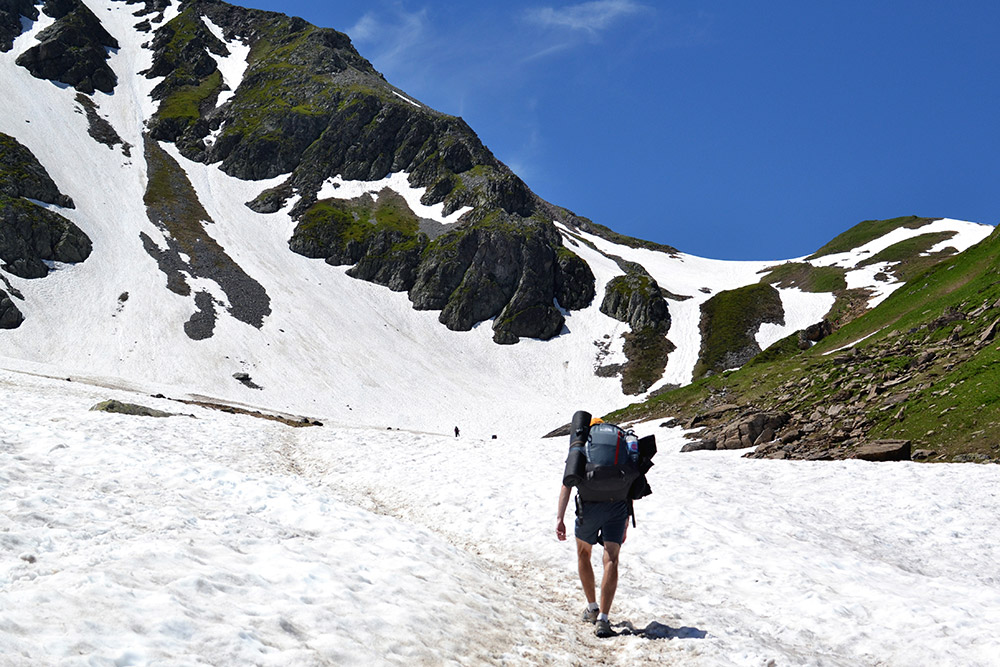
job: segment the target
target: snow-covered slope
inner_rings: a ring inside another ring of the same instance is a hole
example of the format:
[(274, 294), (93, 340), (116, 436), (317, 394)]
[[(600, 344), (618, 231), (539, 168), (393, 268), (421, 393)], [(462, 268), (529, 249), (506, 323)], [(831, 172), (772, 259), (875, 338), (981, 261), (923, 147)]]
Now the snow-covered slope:
[[(676, 454), (679, 433), (645, 424), (640, 432), (656, 431), (662, 446), (649, 478), (655, 494), (637, 503), (638, 526), (629, 530), (611, 623), (624, 636), (599, 641), (578, 617), (584, 602), (576, 580), (574, 547), (554, 537), (554, 511), (566, 442), (502, 438), (498, 440), (343, 427), (301, 428), (59, 381), (0, 372), (0, 488), (0, 662), (8, 666), (71, 665), (583, 664), (720, 666), (813, 665), (908, 667), (995, 665), (1000, 651), (1000, 561), (996, 541), (1000, 471), (994, 466), (755, 461), (718, 453)], [(192, 415), (159, 419), (90, 412), (88, 407), (110, 397)]]
[[(659, 385), (689, 382), (699, 353), (699, 307), (711, 294), (759, 281), (758, 271), (777, 262), (726, 262), (625, 247), (576, 230), (566, 230), (566, 244), (588, 262), (597, 279), (597, 296), (589, 307), (567, 313), (564, 333), (549, 341), (525, 340), (509, 347), (493, 344), (488, 321), (465, 333), (441, 327), (436, 311), (414, 311), (406, 295), (348, 277), (345, 269), (289, 252), (294, 198), (278, 213), (257, 214), (244, 204), (283, 180), (243, 181), (224, 174), (218, 167), (187, 161), (171, 143), (160, 146), (183, 167), (210, 219), (205, 231), (269, 297), (270, 312), (259, 329), (220, 310), (212, 337), (193, 341), (183, 327), (197, 309), (194, 295), (205, 291), (219, 304), (228, 304), (228, 294), (211, 279), (190, 277), (192, 295), (173, 293), (139, 235), (148, 236), (158, 248), (167, 248), (168, 235), (149, 219), (143, 200), (148, 183), (143, 132), (156, 107), (149, 94), (158, 81), (137, 75), (150, 67), (149, 34), (135, 30), (134, 6), (115, 0), (84, 0), (121, 46), (109, 55), (119, 83), (113, 94), (93, 93), (98, 110), (130, 147), (100, 145), (88, 133), (88, 122), (71, 87), (35, 78), (14, 62), (52, 20), (43, 13), (0, 59), (0, 130), (30, 149), (76, 206), (71, 210), (48, 205), (77, 224), (93, 241), (92, 257), (77, 265), (60, 265), (44, 280), (6, 277), (25, 300), (16, 302), (26, 321), (16, 330), (0, 332), (0, 366), (171, 395), (205, 395), (215, 399), (315, 417), (325, 421), (447, 432), (457, 425), (469, 434), (542, 433), (563, 422), (580, 406), (602, 414), (637, 398), (623, 395), (619, 378), (595, 376), (595, 367), (624, 361), (622, 335), (629, 327), (600, 313), (604, 284), (624, 271), (611, 256), (638, 262), (668, 291), (687, 300), (668, 300), (673, 324), (667, 336), (676, 346)], [(782, 289), (785, 325), (764, 325), (757, 338), (763, 346), (821, 319), (832, 303), (832, 296)], [(332, 180), (322, 196), (358, 195), (387, 188), (397, 190), (419, 214), (451, 225), (462, 210), (448, 215), (419, 203), (420, 190), (413, 190), (402, 173), (371, 184)], [(246, 68), (247, 48), (230, 39), (228, 58), (217, 58), (226, 84), (238, 87)], [(972, 244), (993, 228), (955, 222), (967, 232), (961, 243)], [(169, 21), (179, 10), (174, 2), (152, 28)], [(221, 28), (209, 21), (205, 24), (218, 37)], [(248, 374), (248, 385), (233, 377)]]

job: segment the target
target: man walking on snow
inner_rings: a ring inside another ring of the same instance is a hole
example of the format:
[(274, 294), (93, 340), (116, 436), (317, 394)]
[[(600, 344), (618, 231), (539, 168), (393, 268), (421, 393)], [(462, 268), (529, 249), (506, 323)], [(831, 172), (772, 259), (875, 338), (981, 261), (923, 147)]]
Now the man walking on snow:
[[(583, 614), (583, 621), (595, 623), (595, 635), (601, 638), (616, 636), (610, 625), (609, 614), (618, 583), (618, 568), (620, 549), (625, 537), (630, 511), (630, 499), (607, 502), (581, 501), (578, 494), (576, 502), (577, 510), (575, 529), (579, 576), (588, 605)], [(556, 535), (558, 540), (565, 541), (567, 537), (564, 520), (572, 489), (564, 484), (561, 488), (558, 505)], [(600, 541), (604, 548), (600, 603), (597, 602), (595, 574), (591, 562), (593, 546)], [(603, 423), (601, 419), (595, 418), (590, 426)]]

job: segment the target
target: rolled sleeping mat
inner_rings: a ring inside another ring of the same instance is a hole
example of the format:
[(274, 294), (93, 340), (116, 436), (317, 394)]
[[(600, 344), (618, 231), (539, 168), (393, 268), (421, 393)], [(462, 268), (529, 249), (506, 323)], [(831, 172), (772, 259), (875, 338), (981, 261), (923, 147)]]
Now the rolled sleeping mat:
[(585, 449), (590, 427), (591, 415), (584, 411), (579, 411), (574, 414), (571, 424), (570, 439), (570, 446), (564, 473), (563, 484), (568, 487), (577, 486), (585, 480), (587, 459)]
[(586, 444), (589, 435), (590, 425), (592, 418), (591, 414), (585, 411), (577, 411), (573, 416), (571, 423), (570, 440), (571, 447), (577, 444)]
[(580, 485), (586, 478), (586, 471), (587, 459), (585, 449), (583, 445), (574, 445), (570, 449), (567, 457), (563, 480), (563, 485), (567, 487), (572, 487)]

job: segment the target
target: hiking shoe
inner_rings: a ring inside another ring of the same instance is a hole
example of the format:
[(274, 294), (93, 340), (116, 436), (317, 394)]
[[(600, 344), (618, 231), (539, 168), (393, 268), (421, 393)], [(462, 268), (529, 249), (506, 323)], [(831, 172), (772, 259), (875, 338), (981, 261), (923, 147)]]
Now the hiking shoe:
[(592, 609), (588, 607), (584, 611), (582, 615), (582, 621), (590, 623), (596, 623), (599, 613), (599, 609)]
[(612, 629), (609, 620), (597, 620), (596, 622), (595, 635), (599, 638), (607, 638), (615, 636), (617, 635)]

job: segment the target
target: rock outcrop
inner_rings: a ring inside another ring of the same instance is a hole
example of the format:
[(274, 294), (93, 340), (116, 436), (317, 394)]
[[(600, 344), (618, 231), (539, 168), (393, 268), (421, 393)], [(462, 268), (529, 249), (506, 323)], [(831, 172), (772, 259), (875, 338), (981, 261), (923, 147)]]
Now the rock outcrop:
[(769, 284), (754, 284), (737, 289), (720, 292), (706, 301), (701, 308), (701, 322), (702, 344), (694, 374), (696, 378), (743, 366), (762, 350), (754, 337), (763, 323), (784, 324), (784, 312), (780, 296), (777, 290)]
[(117, 84), (117, 77), (108, 63), (107, 49), (119, 49), (118, 41), (107, 32), (99, 20), (87, 6), (78, 0), (46, 0), (43, 9), (45, 14), (56, 19), (55, 23), (38, 34), (38, 43), (17, 57), (16, 63), (25, 68), (36, 78), (58, 81), (72, 86), (80, 92), (90, 94), (97, 90), (111, 94)]
[[(958, 372), (967, 363), (990, 356), (1000, 327), (1000, 300), (962, 308), (949, 307), (940, 316), (906, 333), (895, 331), (873, 344), (852, 348), (814, 362), (810, 372), (778, 385), (762, 406), (742, 405), (726, 395), (727, 403), (699, 413), (687, 422), (687, 428), (703, 427), (683, 450), (753, 448), (749, 458), (820, 460), (860, 459), (871, 461), (942, 460), (943, 455), (925, 446), (914, 451), (905, 426), (910, 423), (922, 426), (914, 437), (924, 436), (923, 444), (950, 444), (958, 434), (949, 430), (953, 419), (963, 421), (958, 428), (966, 439), (982, 437), (989, 424), (978, 423), (975, 409), (962, 418), (962, 384), (977, 377)], [(977, 452), (948, 460), (988, 461), (1000, 459), (1000, 447), (994, 443)], [(942, 377), (953, 377), (957, 371), (957, 380), (942, 381)]]
[(8, 52), (13, 46), (13, 42), (22, 32), (22, 16), (32, 20), (37, 20), (39, 12), (33, 0), (0, 0), (0, 52)]
[(656, 281), (645, 272), (634, 271), (621, 276), (616, 276), (609, 281), (605, 290), (605, 295), (600, 308), (601, 312), (617, 320), (628, 323), (634, 332), (649, 328), (662, 334), (667, 334), (671, 323), (668, 306)]
[(783, 412), (771, 413), (765, 412), (751, 413), (742, 415), (739, 419), (726, 423), (719, 428), (702, 433), (699, 441), (685, 446), (681, 451), (743, 449), (774, 441), (777, 432), (789, 422), (790, 415)]
[(61, 193), (44, 168), (27, 148), (8, 135), (0, 134), (0, 259), (3, 269), (21, 278), (40, 278), (48, 275), (49, 268), (45, 261), (73, 263), (84, 261), (90, 254), (92, 247), (89, 237), (72, 222), (58, 213), (42, 207), (30, 200), (35, 200), (58, 206), (72, 208), (73, 200)]
[[(572, 226), (571, 215), (556, 214), (504, 165), (497, 160), (462, 119), (431, 110), (394, 89), (354, 48), (346, 35), (276, 13), (245, 9), (212, 0), (186, 2), (180, 14), (155, 32), (152, 44), (155, 52), (147, 77), (164, 77), (152, 94), (161, 104), (149, 127), (153, 139), (174, 142), (188, 159), (216, 164), (229, 175), (252, 180), (290, 174), (283, 183), (266, 191), (247, 205), (261, 213), (277, 212), (294, 197), (291, 213), (297, 224), (289, 243), (291, 251), (339, 265), (350, 265), (349, 275), (408, 293), (416, 309), (441, 310), (440, 322), (457, 331), (493, 318), (494, 340), (505, 345), (524, 337), (548, 339), (562, 331), (564, 319), (559, 309), (586, 307), (594, 298), (594, 278), (585, 262), (564, 247), (552, 220), (558, 216)], [(445, 215), (471, 206), (459, 224), (431, 235), (399, 196), (383, 191), (374, 202), (366, 196), (355, 200), (319, 199), (321, 189), (331, 178), (371, 181), (405, 171), (411, 186), (424, 188), (423, 205), (441, 204)], [(251, 46), (254, 54), (240, 86), (224, 104), (217, 104), (224, 83), (213, 56), (224, 56), (235, 41)], [(203, 16), (222, 29), (223, 40), (206, 27)]]
[(24, 320), (23, 315), (13, 302), (6, 292), (0, 290), (0, 329), (16, 329)]
[(33, 199), (67, 208), (75, 208), (72, 199), (61, 193), (49, 174), (30, 151), (11, 136), (0, 133), (0, 194), (13, 198), (20, 197)]

